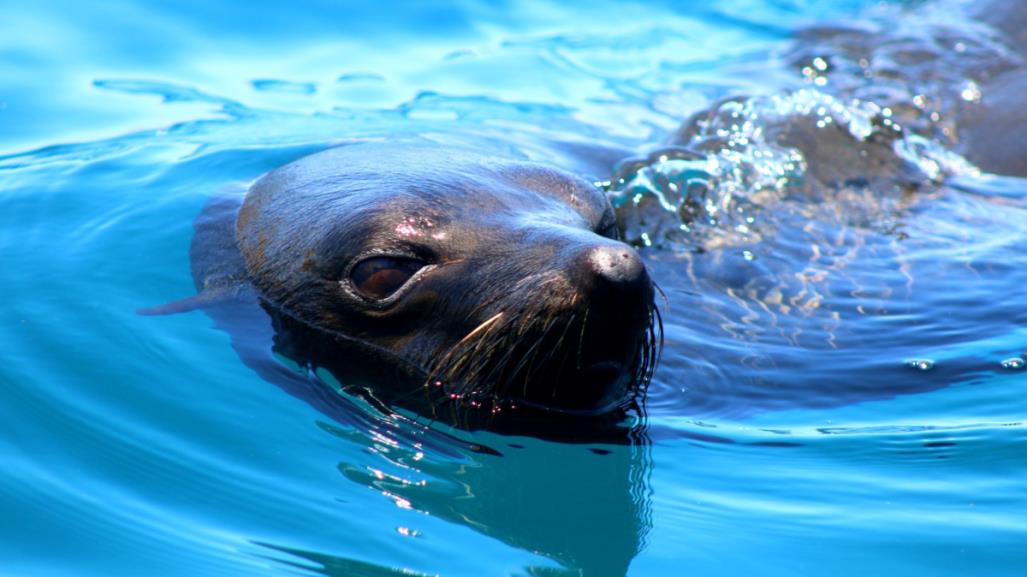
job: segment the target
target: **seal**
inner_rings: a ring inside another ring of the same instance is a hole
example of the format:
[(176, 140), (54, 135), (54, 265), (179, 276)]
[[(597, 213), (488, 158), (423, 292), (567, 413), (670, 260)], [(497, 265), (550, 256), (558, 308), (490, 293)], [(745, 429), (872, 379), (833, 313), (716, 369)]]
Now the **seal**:
[[(372, 376), (374, 398), (467, 428), (483, 426), (501, 414), (540, 412), (590, 416), (608, 414), (627, 406), (652, 376), (663, 337), (650, 276), (636, 251), (619, 240), (616, 216), (606, 196), (589, 181), (545, 164), (430, 143), (385, 143), (350, 144), (308, 156), (268, 173), (249, 189), (235, 219), (234, 240), (217, 239), (198, 224), (193, 253), (195, 281), (209, 293), (236, 282), (252, 284), (275, 327), (275, 350), (303, 366), (327, 369), (345, 383), (356, 373)], [(235, 249), (240, 257), (240, 271), (227, 275), (224, 254)]]

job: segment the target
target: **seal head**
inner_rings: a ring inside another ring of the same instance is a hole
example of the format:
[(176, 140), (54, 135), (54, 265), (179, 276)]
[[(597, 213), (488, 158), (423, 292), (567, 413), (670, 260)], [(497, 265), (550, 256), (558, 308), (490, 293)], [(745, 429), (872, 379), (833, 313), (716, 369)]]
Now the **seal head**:
[(391, 396), (401, 403), (417, 398), (435, 410), (441, 403), (492, 413), (521, 406), (578, 414), (600, 414), (623, 406), (650, 377), (658, 354), (660, 333), (652, 283), (638, 253), (619, 240), (614, 212), (604, 194), (588, 182), (547, 165), (430, 144), (356, 144), (311, 155), (266, 175), (251, 188), (237, 218), (236, 238), (248, 275), (278, 323), (301, 335), (299, 348), (319, 348), (314, 364), (331, 364), (333, 342), (354, 346), (361, 356), (407, 367), (417, 387)]

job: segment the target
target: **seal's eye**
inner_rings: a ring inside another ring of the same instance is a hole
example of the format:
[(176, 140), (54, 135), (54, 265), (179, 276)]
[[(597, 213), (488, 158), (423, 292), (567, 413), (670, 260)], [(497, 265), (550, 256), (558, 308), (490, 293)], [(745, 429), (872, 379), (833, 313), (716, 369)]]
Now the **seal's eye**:
[(362, 261), (353, 268), (350, 277), (354, 287), (365, 297), (378, 300), (384, 299), (390, 296), (405, 284), (425, 263), (419, 260), (399, 257), (373, 257)]

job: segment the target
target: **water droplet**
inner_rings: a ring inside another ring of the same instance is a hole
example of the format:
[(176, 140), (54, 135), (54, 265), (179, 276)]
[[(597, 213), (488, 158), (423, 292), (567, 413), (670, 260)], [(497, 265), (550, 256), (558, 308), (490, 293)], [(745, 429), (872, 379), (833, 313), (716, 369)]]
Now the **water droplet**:
[(1001, 361), (1002, 368), (1012, 370), (1020, 370), (1027, 366), (1027, 362), (1021, 357), (1014, 357)]
[(422, 535), (421, 531), (400, 526), (396, 528), (397, 533), (404, 536), (415, 538), (421, 537)]
[(980, 101), (982, 94), (978, 85), (972, 81), (967, 81), (964, 85), (960, 93), (961, 97), (966, 101), (975, 103)]
[(928, 371), (934, 368), (934, 361), (926, 359), (914, 359), (906, 361), (906, 366), (917, 370), (924, 371)]

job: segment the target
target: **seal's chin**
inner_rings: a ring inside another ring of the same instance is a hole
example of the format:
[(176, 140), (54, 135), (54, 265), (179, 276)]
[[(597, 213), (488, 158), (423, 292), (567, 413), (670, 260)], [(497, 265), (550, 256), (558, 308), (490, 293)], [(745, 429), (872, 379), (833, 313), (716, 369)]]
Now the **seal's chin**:
[(599, 411), (606, 411), (612, 409), (615, 405), (623, 403), (629, 393), (632, 383), (632, 376), (629, 372), (630, 368), (620, 363), (605, 361), (594, 364), (583, 371), (579, 378), (598, 394), (594, 399), (584, 398), (585, 404), (594, 408)]
[(551, 384), (554, 394), (546, 398), (514, 398), (512, 403), (552, 412), (583, 416), (593, 416), (608, 413), (624, 405), (629, 398), (634, 385), (630, 367), (614, 361), (601, 361), (581, 370), (575, 375), (562, 382)]

